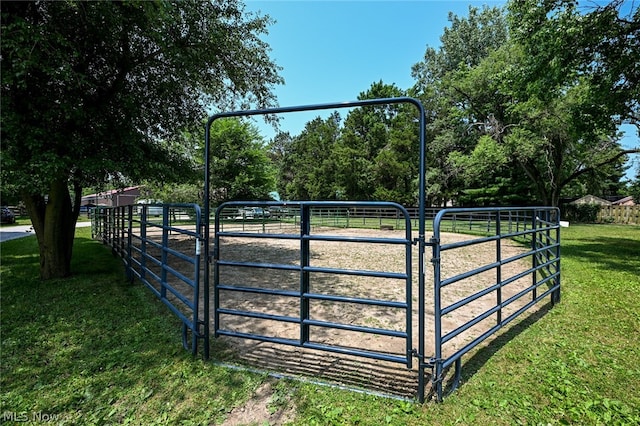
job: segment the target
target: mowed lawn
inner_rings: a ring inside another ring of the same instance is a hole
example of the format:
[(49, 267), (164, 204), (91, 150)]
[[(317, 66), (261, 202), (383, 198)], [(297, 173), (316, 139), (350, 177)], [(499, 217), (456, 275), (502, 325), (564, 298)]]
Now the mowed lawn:
[(494, 339), (493, 343), (463, 358), (463, 384), (441, 404), (419, 404), (294, 381), (273, 379), (263, 374), (231, 370), (193, 356), (182, 348), (180, 323), (143, 285), (126, 283), (121, 262), (112, 256), (109, 249), (90, 239), (90, 229), (78, 229), (74, 254), (73, 278), (43, 283), (38, 278), (38, 260), (35, 236), (0, 244), (1, 302), (0, 395), (1, 423), (93, 424), (164, 424), (197, 425), (221, 424), (241, 407), (264, 404), (264, 416), (247, 417), (249, 425), (279, 424), (284, 419), (296, 425), (371, 425), (524, 424), (629, 425), (640, 424), (640, 226), (572, 225), (562, 230), (562, 302), (553, 308)]

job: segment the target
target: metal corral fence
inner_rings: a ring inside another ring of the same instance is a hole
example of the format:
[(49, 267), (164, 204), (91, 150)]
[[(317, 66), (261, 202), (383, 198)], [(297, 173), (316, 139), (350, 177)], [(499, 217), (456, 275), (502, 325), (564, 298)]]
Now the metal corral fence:
[[(429, 394), (442, 401), (448, 380), (450, 392), (460, 384), (462, 357), (546, 298), (552, 305), (560, 301), (560, 233), (558, 208), (482, 208), (437, 210), (429, 224), (431, 239), (416, 238), (410, 211), (392, 202), (228, 202), (216, 210), (213, 239), (204, 242), (198, 205), (146, 205), (96, 209), (92, 221), (94, 238), (100, 239), (124, 260), (129, 276), (143, 281), (183, 322), (184, 345), (188, 350), (187, 331), (192, 331), (191, 350), (197, 354), (198, 339), (203, 339), (205, 356), (209, 355), (209, 319), (213, 316), (214, 336), (237, 337), (400, 364), (411, 370), (417, 363), (417, 400), (424, 401)], [(397, 251), (401, 266), (390, 270), (390, 260), (368, 269), (314, 264), (317, 246), (327, 243), (345, 247), (337, 252), (347, 259), (354, 244), (384, 247), (385, 259)], [(320, 317), (313, 308), (326, 303), (337, 305), (336, 312), (346, 313), (349, 306), (392, 312), (400, 322), (386, 326), (361, 324)], [(209, 313), (209, 289), (200, 283), (200, 243), (212, 245), (213, 280), (213, 307)], [(341, 333), (371, 335), (398, 341), (397, 354), (376, 348), (354, 346)], [(362, 279), (365, 287), (353, 286), (364, 293), (342, 294), (331, 277)], [(283, 313), (259, 309), (259, 305), (275, 306), (274, 298), (284, 299), (294, 309)], [(426, 256), (430, 250), (433, 270), (433, 288), (427, 287)], [(396, 290), (393, 297), (371, 294), (372, 286)], [(414, 246), (425, 262), (414, 268)], [(187, 276), (175, 262), (186, 262), (193, 273)], [(451, 379), (444, 380), (451, 366), (455, 370)], [(276, 331), (266, 324), (285, 324)], [(202, 313), (199, 304), (201, 296), (205, 307)], [(238, 317), (248, 328), (239, 327)], [(174, 240), (184, 243), (172, 248)], [(184, 244), (185, 238), (192, 240), (190, 246)], [(263, 247), (261, 253), (250, 246)], [(322, 340), (313, 337), (324, 332)], [(284, 248), (290, 242), (294, 250)]]
[[(457, 387), (461, 376), (461, 357), (508, 324), (521, 314), (549, 296), (552, 305), (560, 301), (560, 241), (559, 208), (493, 208), (459, 209), (444, 209), (435, 216), (433, 225), (434, 233), (430, 242), (433, 252), (432, 262), (434, 266), (434, 310), (435, 356), (428, 362), (433, 369), (432, 381), (438, 400), (443, 398), (443, 373), (451, 366), (456, 366), (451, 391)], [(463, 261), (457, 252), (466, 247), (479, 251), (494, 253), (493, 257), (469, 266), (466, 271), (446, 274), (443, 265), (446, 261), (457, 262)], [(448, 242), (443, 237), (442, 232), (445, 228), (465, 232), (469, 230), (477, 236), (462, 241)], [(460, 311), (465, 311), (467, 315), (461, 320)], [(463, 342), (454, 346), (454, 340)], [(448, 350), (447, 346), (453, 346), (454, 350)]]
[[(427, 391), (426, 377), (430, 377), (431, 391), (439, 402), (444, 396), (444, 377), (450, 366), (455, 367), (450, 391), (457, 387), (461, 376), (461, 358), (530, 308), (547, 298), (554, 304), (560, 300), (560, 239), (559, 210), (554, 208), (482, 208), (431, 210), (426, 213), (433, 238), (422, 241), (412, 233), (415, 216), (398, 204), (379, 202), (316, 202), (264, 203), (247, 201), (222, 204), (216, 211), (213, 250), (215, 336), (230, 336), (404, 364), (410, 370), (414, 358), (418, 359), (417, 400), (424, 401)], [(348, 259), (353, 242), (384, 247), (388, 256), (380, 261), (375, 270), (333, 267), (311, 264), (320, 261), (311, 246), (324, 241), (342, 244), (345, 248), (334, 253)], [(378, 312), (394, 308), (403, 313), (403, 325), (372, 327), (354, 323), (353, 317), (346, 322), (348, 305), (359, 304), (364, 318), (367, 307), (375, 306)], [(432, 249), (433, 291), (427, 288), (424, 277), (419, 273), (417, 278), (411, 264), (413, 247), (418, 245), (418, 253)], [(365, 339), (351, 339), (344, 332), (359, 333), (395, 338), (404, 342), (395, 346), (395, 353), (358, 345)], [(344, 275), (364, 277), (372, 283), (360, 288), (361, 294), (342, 294), (339, 283)], [(339, 304), (337, 319), (317, 319), (327, 314), (313, 310), (319, 300)], [(404, 250), (404, 266), (399, 270), (388, 270), (394, 244)], [(394, 287), (405, 289), (392, 300), (375, 297), (376, 287)], [(289, 310), (276, 312), (276, 298), (288, 299)], [(267, 251), (252, 251), (242, 240), (250, 240), (254, 246), (270, 246)], [(412, 339), (412, 322), (417, 317), (417, 348)], [(412, 284), (417, 286), (417, 304), (412, 305)], [(364, 234), (365, 229), (379, 230), (378, 235)], [(433, 340), (433, 351), (426, 348), (426, 342)], [(402, 230), (402, 234), (384, 234), (393, 230)], [(339, 233), (338, 229), (350, 229), (350, 234)], [(240, 297), (243, 301), (236, 307), (232, 306)], [(453, 233), (464, 236), (450, 239)]]
[(201, 208), (195, 204), (164, 204), (160, 205), (141, 204), (116, 207), (96, 207), (92, 212), (92, 237), (110, 246), (115, 254), (121, 257), (125, 265), (127, 276), (130, 280), (137, 278), (149, 288), (183, 323), (183, 346), (196, 354), (198, 350), (198, 339), (204, 339), (204, 345), (208, 346), (208, 333), (203, 332), (207, 314), (200, 312), (201, 282), (201, 248), (204, 240), (202, 235)]

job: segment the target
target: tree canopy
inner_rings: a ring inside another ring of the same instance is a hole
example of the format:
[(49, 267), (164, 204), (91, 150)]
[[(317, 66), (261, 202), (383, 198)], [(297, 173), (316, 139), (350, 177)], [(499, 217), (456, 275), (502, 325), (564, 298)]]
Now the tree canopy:
[[(412, 91), (433, 111), (430, 126), (434, 156), (430, 158), (427, 185), (434, 192), (450, 190), (441, 197), (475, 204), (540, 203), (557, 206), (564, 189), (583, 177), (604, 181), (622, 167), (624, 155), (638, 150), (622, 150), (616, 128), (622, 119), (632, 123), (637, 113), (637, 85), (627, 83), (635, 81), (640, 50), (624, 47), (638, 42), (638, 11), (634, 11), (626, 18), (620, 15), (621, 1), (604, 7), (577, 12), (577, 1), (532, 1), (510, 2), (508, 10), (486, 7), (479, 11), (472, 7), (466, 19), (451, 17), (452, 26), (442, 36), (442, 47), (438, 50), (428, 48), (423, 60), (414, 66), (413, 74), (417, 81)], [(469, 50), (467, 45), (456, 40), (468, 40), (471, 46), (476, 39), (488, 40), (483, 49)]]
[(40, 247), (42, 278), (69, 276), (72, 241), (83, 187), (94, 186), (106, 181), (149, 179), (169, 181), (191, 170), (191, 160), (175, 147), (181, 142), (175, 135), (202, 123), (208, 107), (223, 109), (252, 104), (262, 108), (275, 105), (273, 86), (282, 83), (278, 68), (268, 55), (269, 47), (260, 37), (271, 23), (270, 17), (246, 14), (243, 4), (235, 0), (208, 2), (193, 0), (177, 2), (94, 2), (72, 1), (2, 2), (2, 178), (15, 184), (29, 212)]
[[(419, 97), (427, 112), (426, 194), (428, 203), (439, 206), (451, 202), (457, 205), (558, 205), (562, 197), (620, 190), (626, 156), (639, 150), (622, 148), (618, 129), (620, 122), (638, 124), (638, 67), (640, 51), (638, 40), (639, 13), (637, 7), (626, 8), (623, 1), (615, 1), (602, 6), (572, 1), (525, 0), (508, 3), (507, 7), (470, 7), (466, 17), (449, 14), (450, 26), (443, 31), (440, 48), (427, 47), (423, 58), (411, 68), (416, 84), (407, 91), (379, 81), (360, 94), (360, 99), (381, 98), (409, 95)], [(393, 106), (355, 108), (342, 121), (339, 116), (310, 121), (300, 135), (281, 134), (272, 142), (273, 158), (278, 161), (280, 193), (287, 198), (389, 200), (411, 205), (417, 202), (418, 146), (412, 111)]]
[(237, 119), (226, 118), (213, 121), (210, 132), (211, 148), (211, 200), (217, 203), (232, 200), (269, 200), (269, 193), (275, 189), (275, 172), (269, 159), (262, 139), (257, 128), (248, 121)]

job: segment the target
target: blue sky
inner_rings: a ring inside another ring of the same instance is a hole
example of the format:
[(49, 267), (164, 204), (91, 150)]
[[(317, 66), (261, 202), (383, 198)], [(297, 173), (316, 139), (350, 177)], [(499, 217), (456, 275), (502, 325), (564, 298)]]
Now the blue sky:
[[(484, 5), (503, 6), (505, 1), (476, 1), (464, 0), (444, 1), (424, 0), (402, 1), (380, 0), (245, 0), (246, 10), (268, 15), (275, 20), (264, 39), (271, 47), (270, 57), (283, 68), (280, 74), (285, 80), (285, 85), (276, 87), (275, 91), (280, 107), (356, 100), (359, 94), (369, 89), (373, 83), (381, 80), (387, 84), (394, 84), (402, 90), (412, 87), (411, 66), (422, 59), (427, 46), (438, 48), (443, 29), (449, 25), (448, 16), (450, 11), (459, 16), (467, 16), (470, 5), (480, 8)], [(303, 129), (305, 123), (322, 113), (283, 114), (282, 130), (297, 134)], [(629, 131), (622, 142), (625, 147), (640, 146), (640, 142), (634, 127), (627, 127)], [(261, 121), (256, 122), (269, 139), (273, 134), (273, 130)]]

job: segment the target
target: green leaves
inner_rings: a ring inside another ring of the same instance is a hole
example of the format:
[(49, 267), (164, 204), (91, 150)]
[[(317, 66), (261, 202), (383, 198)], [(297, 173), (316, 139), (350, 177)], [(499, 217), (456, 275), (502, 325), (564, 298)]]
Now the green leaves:
[[(439, 50), (427, 49), (424, 60), (414, 66), (415, 91), (431, 112), (430, 129), (433, 141), (430, 145), (428, 186), (434, 190), (441, 188), (442, 198), (477, 205), (487, 201), (459, 194), (499, 192), (499, 181), (511, 181), (512, 194), (493, 198), (492, 203), (504, 204), (524, 189), (535, 197), (522, 198), (521, 202), (557, 206), (562, 195), (580, 188), (598, 193), (615, 190), (615, 182), (620, 180), (625, 152), (621, 149), (617, 133), (620, 117), (637, 123), (638, 85), (629, 85), (630, 81), (638, 81), (636, 64), (640, 61), (640, 47), (632, 51), (626, 45), (635, 46), (639, 41), (640, 17), (637, 8), (624, 8), (620, 0), (604, 6), (586, 6), (574, 1), (528, 1), (512, 1), (506, 11), (485, 8), (480, 12), (471, 8), (466, 18), (453, 17), (442, 38), (443, 44)], [(486, 40), (486, 46), (474, 48), (477, 40)], [(490, 151), (486, 137), (495, 142)]]
[(213, 194), (213, 201), (220, 202), (231, 200), (254, 199), (268, 199), (275, 186), (275, 173), (267, 156), (266, 150), (256, 128), (248, 122), (237, 119), (219, 119), (212, 123), (210, 134), (211, 163), (210, 167), (211, 178), (210, 189)]
[[(55, 184), (68, 185), (76, 196), (85, 186), (99, 186), (107, 181), (115, 184), (134, 181), (183, 182), (192, 180), (194, 167), (200, 173), (191, 155), (190, 139), (181, 136), (202, 123), (206, 110), (251, 103), (259, 107), (274, 106), (273, 86), (282, 83), (278, 68), (268, 57), (268, 46), (259, 39), (271, 21), (266, 17), (244, 14), (242, 4), (234, 0), (207, 2), (189, 0), (178, 2), (78, 2), (74, 1), (11, 3), (2, 6), (1, 70), (2, 98), (2, 181), (9, 181), (24, 199), (49, 197), (49, 204), (65, 209), (50, 214), (62, 218), (61, 212), (72, 211), (71, 198), (67, 195), (60, 204), (50, 189)], [(68, 235), (75, 224), (44, 220), (44, 213), (33, 210), (30, 214), (34, 223), (45, 223)], [(63, 247), (59, 241), (47, 241), (47, 247)], [(36, 233), (45, 233), (44, 228), (36, 226)], [(237, 184), (246, 188), (247, 180)], [(252, 175), (263, 173), (252, 169)]]
[[(2, 98), (3, 142), (8, 148), (6, 162), (14, 180), (20, 177), (26, 190), (51, 173), (35, 176), (28, 171), (39, 163), (58, 165), (69, 175), (72, 167), (76, 176), (88, 176), (86, 184), (92, 184), (108, 175), (123, 174), (135, 179), (139, 177), (167, 179), (164, 171), (186, 165), (173, 154), (173, 147), (157, 140), (170, 140), (187, 126), (202, 122), (206, 100), (214, 100), (223, 107), (251, 99), (262, 107), (273, 105), (272, 85), (281, 83), (277, 66), (265, 55), (269, 47), (258, 39), (270, 22), (267, 17), (245, 16), (236, 1), (210, 2), (187, 1), (176, 3), (92, 3), (60, 2), (5, 5), (2, 12)], [(40, 160), (41, 153), (48, 153), (48, 158)], [(151, 162), (163, 165), (152, 168)]]

